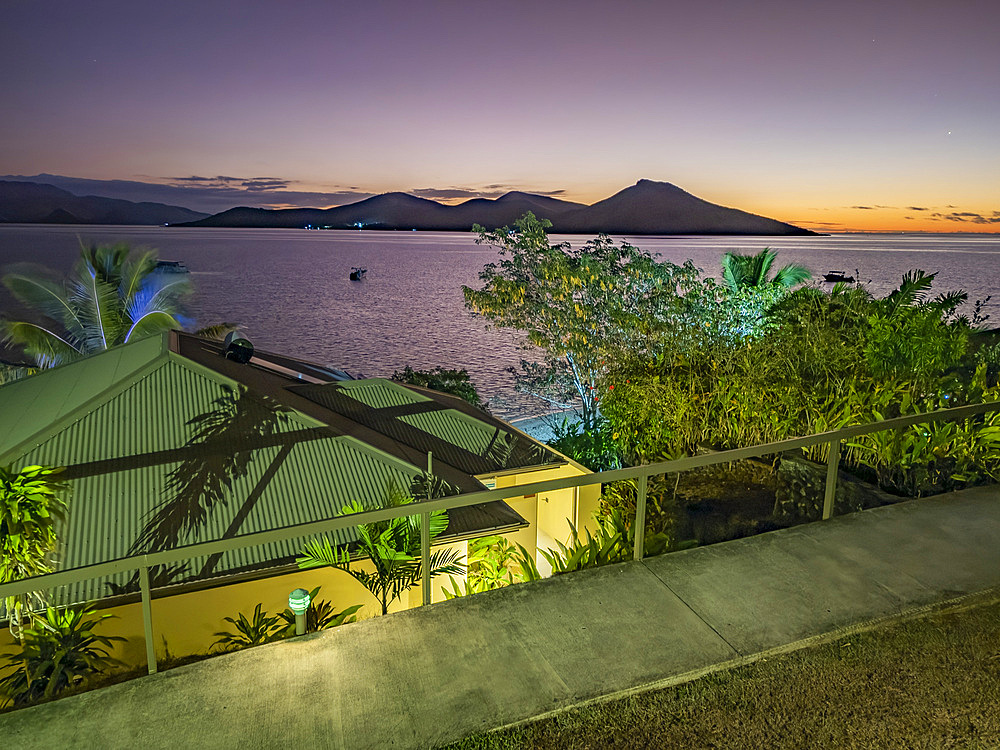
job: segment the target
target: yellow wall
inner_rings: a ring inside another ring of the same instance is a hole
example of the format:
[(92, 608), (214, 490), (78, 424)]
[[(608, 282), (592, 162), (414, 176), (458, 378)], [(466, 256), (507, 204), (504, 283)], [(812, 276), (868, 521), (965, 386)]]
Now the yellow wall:
[[(237, 618), (241, 612), (250, 617), (258, 602), (271, 615), (287, 607), (287, 596), (293, 589), (321, 587), (320, 598), (331, 601), (337, 611), (356, 604), (364, 605), (358, 614), (359, 619), (376, 616), (381, 612), (380, 604), (356, 579), (339, 569), (321, 568), (294, 572), (271, 577), (154, 599), (152, 603), (154, 642), (158, 660), (207, 653), (216, 639), (217, 631), (234, 629), (223, 617)], [(593, 527), (593, 514), (599, 504), (600, 484), (508, 500), (508, 504), (529, 522), (529, 527), (504, 535), (511, 541), (522, 545), (535, 556), (542, 576), (552, 573), (537, 550), (556, 547), (555, 541), (568, 542), (571, 534), (569, 521), (581, 529), (586, 526)], [(117, 645), (113, 655), (132, 667), (145, 665), (145, 643), (141, 604), (135, 603), (100, 610), (115, 616), (101, 625), (99, 633), (126, 637), (127, 643)], [(509, 487), (590, 473), (576, 463), (495, 477), (497, 488)], [(418, 584), (388, 608), (392, 612), (421, 605), (421, 589)], [(451, 590), (449, 576), (442, 576), (432, 582), (432, 602), (443, 601), (445, 589)], [(8, 652), (14, 643), (5, 627), (0, 633), (0, 652)], [(463, 564), (467, 557), (467, 543), (463, 542), (433, 548), (458, 550)], [(371, 563), (361, 561), (356, 564), (363, 569)]]
[[(565, 544), (569, 542), (572, 534), (570, 522), (582, 533), (583, 528), (595, 528), (593, 516), (599, 505), (601, 490), (600, 484), (584, 487), (559, 490), (534, 496), (508, 499), (507, 503), (530, 523), (528, 528), (503, 535), (510, 541), (521, 545), (534, 554), (540, 573), (544, 576), (551, 575), (551, 569), (539, 551), (556, 548), (556, 540)], [(573, 461), (565, 465), (492, 477), (483, 475), (480, 479), (499, 488), (515, 487), (549, 480), (583, 475), (591, 472)]]
[[(297, 588), (311, 589), (321, 586), (318, 598), (330, 601), (336, 611), (361, 603), (358, 619), (381, 615), (381, 605), (375, 597), (347, 572), (330, 568), (318, 568), (154, 599), (151, 605), (155, 648), (158, 660), (207, 653), (217, 638), (215, 633), (225, 630), (235, 632), (234, 626), (224, 621), (225, 616), (237, 619), (240, 611), (250, 619), (257, 604), (261, 603), (265, 612), (274, 615), (286, 608), (288, 593)], [(112, 655), (132, 667), (145, 665), (145, 639), (141, 605), (137, 602), (99, 610), (100, 614), (114, 615), (97, 629), (100, 634), (126, 637), (127, 643), (116, 645)], [(419, 584), (389, 606), (389, 613), (421, 605), (421, 590)], [(451, 588), (448, 575), (432, 580), (432, 601), (444, 600), (444, 588)], [(6, 627), (0, 630), (0, 653), (12, 650), (15, 642)], [(464, 565), (468, 543), (461, 542), (432, 549), (454, 548), (460, 552), (460, 560)], [(367, 560), (352, 564), (361, 569), (372, 569)]]

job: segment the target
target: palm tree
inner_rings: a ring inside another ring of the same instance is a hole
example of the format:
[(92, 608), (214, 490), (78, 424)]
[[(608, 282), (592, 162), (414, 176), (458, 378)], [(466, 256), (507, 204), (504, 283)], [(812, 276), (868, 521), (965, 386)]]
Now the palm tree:
[(62, 280), (45, 268), (28, 265), (17, 267), (3, 277), (3, 283), (17, 300), (38, 315), (42, 323), (7, 319), (0, 321), (0, 333), (5, 343), (20, 346), (37, 367), (47, 368), (145, 336), (180, 327), (181, 302), (191, 291), (190, 283), (183, 275), (155, 273), (157, 256), (154, 250), (133, 251), (125, 243), (112, 246), (100, 245), (84, 246), (69, 276)]
[[(375, 569), (374, 574), (351, 566), (351, 552), (346, 544), (333, 546), (327, 536), (306, 543), (297, 561), (300, 569), (329, 566), (344, 570), (365, 586), (380, 602), (383, 615), (387, 613), (389, 605), (420, 580), (422, 575), (420, 516), (410, 516), (356, 526), (359, 538), (357, 552), (369, 559)], [(459, 553), (453, 549), (435, 551), (430, 557), (430, 576), (464, 574), (464, 566), (456, 560)], [(414, 502), (414, 498), (393, 485), (389, 485), (383, 507), (396, 507)], [(432, 542), (447, 527), (448, 521), (446, 511), (430, 512), (430, 538)], [(344, 515), (361, 512), (365, 509), (357, 500), (340, 511)]]
[(790, 288), (811, 278), (811, 272), (803, 266), (789, 264), (779, 268), (772, 278), (768, 278), (777, 254), (769, 248), (765, 248), (760, 252), (754, 255), (730, 252), (725, 253), (722, 259), (723, 279), (726, 285), (734, 291), (773, 284), (786, 288)]

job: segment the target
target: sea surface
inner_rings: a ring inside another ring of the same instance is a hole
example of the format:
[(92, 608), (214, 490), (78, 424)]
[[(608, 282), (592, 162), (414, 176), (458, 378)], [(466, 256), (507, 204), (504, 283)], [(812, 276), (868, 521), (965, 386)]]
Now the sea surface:
[[(483, 395), (492, 399), (497, 413), (509, 417), (537, 411), (539, 407), (515, 396), (507, 369), (529, 354), (520, 348), (516, 334), (491, 329), (464, 308), (462, 285), (476, 286), (482, 266), (498, 258), (494, 248), (476, 245), (473, 234), (433, 232), (317, 231), (282, 229), (224, 229), (98, 226), (0, 225), (0, 267), (19, 262), (36, 262), (66, 273), (78, 255), (80, 242), (125, 243), (159, 249), (161, 259), (180, 260), (188, 266), (197, 292), (191, 303), (192, 324), (200, 326), (223, 321), (234, 322), (258, 348), (292, 355), (344, 369), (356, 375), (387, 376), (407, 365), (420, 369), (437, 366), (467, 369)], [(778, 251), (778, 264), (799, 263), (811, 269), (817, 279), (830, 270), (842, 270), (861, 279), (876, 295), (892, 290), (907, 270), (917, 268), (938, 273), (934, 291), (966, 290), (971, 300), (984, 299), (1000, 288), (1000, 234), (844, 234), (818, 237), (616, 237), (677, 263), (690, 259), (708, 275), (718, 276), (721, 255), (728, 251), (756, 252), (766, 246)], [(995, 324), (1000, 326), (1000, 293), (985, 306)], [(348, 280), (352, 265), (369, 269), (360, 283)], [(585, 242), (587, 237), (553, 235), (553, 241)], [(0, 311), (11, 307), (4, 290), (0, 292)]]

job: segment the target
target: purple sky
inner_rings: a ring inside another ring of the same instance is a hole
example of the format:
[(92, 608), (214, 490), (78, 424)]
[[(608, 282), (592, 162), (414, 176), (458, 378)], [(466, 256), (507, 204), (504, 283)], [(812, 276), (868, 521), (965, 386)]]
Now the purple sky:
[(200, 186), (234, 192), (238, 203), (308, 204), (345, 202), (387, 190), (427, 191), (428, 197), (494, 194), (510, 189), (551, 192), (591, 203), (643, 178), (670, 181), (706, 199), (813, 227), (1000, 231), (1000, 32), (1000, 2), (706, 2), (371, 2), (134, 2), (6, 0), (0, 30), (0, 174), (52, 174)]

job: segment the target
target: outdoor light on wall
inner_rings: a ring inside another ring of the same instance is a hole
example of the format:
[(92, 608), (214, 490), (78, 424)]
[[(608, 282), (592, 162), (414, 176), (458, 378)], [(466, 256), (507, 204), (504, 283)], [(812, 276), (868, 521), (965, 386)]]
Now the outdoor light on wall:
[(293, 590), (289, 595), (288, 602), (289, 609), (295, 614), (295, 619), (296, 635), (304, 635), (306, 627), (306, 614), (310, 604), (310, 596), (309, 592), (301, 588)]

